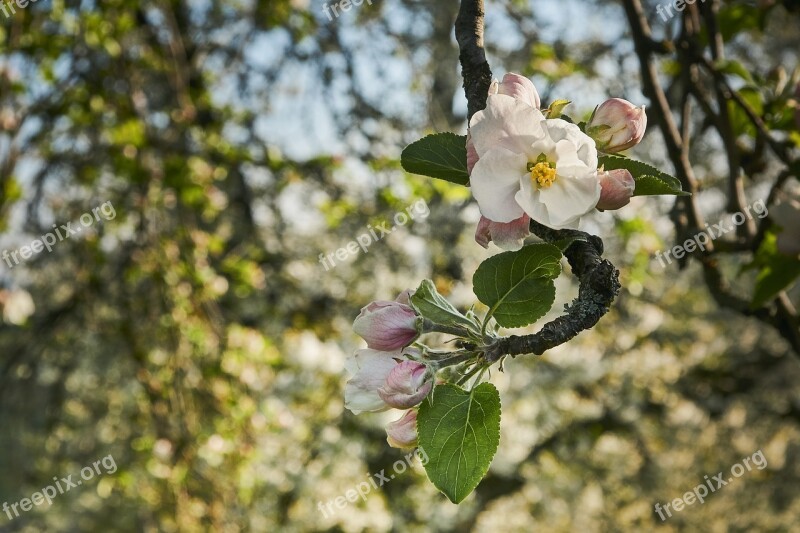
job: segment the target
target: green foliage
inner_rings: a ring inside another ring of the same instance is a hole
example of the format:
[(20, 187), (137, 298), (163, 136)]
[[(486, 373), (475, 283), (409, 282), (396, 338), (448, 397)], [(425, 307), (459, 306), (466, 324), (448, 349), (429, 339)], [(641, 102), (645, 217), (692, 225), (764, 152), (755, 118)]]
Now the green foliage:
[[(757, 130), (746, 112), (738, 103), (733, 100), (728, 100), (727, 104), (731, 120), (732, 127), (736, 135), (747, 135), (751, 137), (755, 137)], [(762, 94), (758, 88), (750, 86), (746, 86), (736, 91), (746, 104), (757, 116), (761, 116), (764, 111), (764, 103)]]
[(469, 176), (467, 169), (466, 137), (456, 135), (452, 133), (437, 133), (425, 137), (407, 146), (403, 151), (401, 157), (401, 163), (404, 169), (408, 172), (436, 178), (466, 186), (469, 182)]
[(454, 307), (449, 301), (439, 294), (434, 284), (431, 280), (427, 279), (422, 281), (410, 299), (412, 307), (422, 316), (436, 323), (450, 325), (464, 325), (471, 328), (474, 324)]
[(555, 287), (553, 281), (561, 272), (560, 260), (562, 256), (558, 247), (545, 243), (527, 245), (518, 251), (504, 252), (488, 259), (479, 266), (473, 277), (473, 289), (479, 300), (490, 308), (486, 318), (493, 317), (501, 326), (511, 328), (524, 326), (533, 323), (549, 311), (555, 299)]
[(499, 446), (501, 407), (499, 393), (492, 383), (483, 383), (468, 391), (451, 384), (437, 386), (429, 397), (421, 404), (417, 419), (417, 425), (419, 445), (427, 457), (425, 468), (432, 483), (454, 503), (460, 503), (472, 492), (486, 473)]

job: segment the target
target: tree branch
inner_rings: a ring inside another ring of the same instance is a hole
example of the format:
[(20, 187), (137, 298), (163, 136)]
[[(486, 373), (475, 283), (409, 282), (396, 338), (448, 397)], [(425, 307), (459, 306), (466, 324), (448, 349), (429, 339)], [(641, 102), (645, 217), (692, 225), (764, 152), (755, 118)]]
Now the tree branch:
[(554, 230), (532, 221), (531, 232), (548, 242), (553, 242), (568, 238), (578, 238), (564, 252), (575, 276), (579, 279), (580, 284), (578, 297), (566, 307), (567, 313), (546, 324), (539, 332), (529, 335), (500, 338), (485, 353), (486, 360), (492, 362), (505, 355), (513, 356), (531, 353), (539, 355), (549, 349), (567, 342), (583, 331), (592, 328), (608, 312), (613, 301), (620, 290), (619, 273), (612, 263), (602, 258), (603, 244), (600, 238), (575, 230)]
[(460, 52), (459, 58), (462, 69), (463, 85), (468, 104), (468, 122), (476, 112), (485, 108), (487, 95), (492, 79), (492, 73), (485, 54), (483, 37), (484, 29), (484, 13), (483, 0), (462, 0), (455, 24), (455, 33)]

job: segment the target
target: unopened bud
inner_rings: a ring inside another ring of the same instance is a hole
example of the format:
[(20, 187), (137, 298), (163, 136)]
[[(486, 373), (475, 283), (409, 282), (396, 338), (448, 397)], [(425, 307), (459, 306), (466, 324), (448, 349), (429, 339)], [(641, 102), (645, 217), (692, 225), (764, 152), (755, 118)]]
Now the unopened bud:
[(597, 209), (604, 210), (615, 210), (625, 206), (630, 203), (630, 199), (634, 193), (635, 187), (635, 182), (633, 176), (628, 170), (622, 169), (616, 169), (608, 171), (598, 171), (598, 175), (601, 187), (601, 194), (600, 199), (597, 205)]
[(647, 120), (644, 105), (640, 108), (623, 99), (611, 98), (596, 108), (592, 116), (586, 125), (586, 133), (595, 140), (598, 149), (608, 153), (613, 153), (625, 150), (639, 143), (644, 136)]

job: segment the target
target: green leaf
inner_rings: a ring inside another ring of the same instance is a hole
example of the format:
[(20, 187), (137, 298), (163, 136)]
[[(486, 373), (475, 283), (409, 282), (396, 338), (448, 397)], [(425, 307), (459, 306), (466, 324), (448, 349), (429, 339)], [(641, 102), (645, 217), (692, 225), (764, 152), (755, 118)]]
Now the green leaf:
[(474, 329), (474, 324), (454, 307), (451, 303), (438, 293), (434, 284), (431, 280), (425, 278), (410, 298), (410, 302), (413, 308), (422, 316), (438, 324), (453, 325), (464, 325)]
[(437, 133), (425, 137), (407, 146), (401, 154), (401, 165), (408, 172), (440, 179), (462, 185), (468, 185), (469, 179), (467, 167), (466, 136), (459, 136), (452, 133)]
[(501, 404), (498, 390), (490, 383), (482, 383), (470, 391), (466, 391), (452, 384), (437, 385), (433, 393), (421, 404), (417, 418), (418, 443), (428, 460), (424, 466), (432, 483), (454, 503), (460, 503), (472, 492), (486, 473), (499, 445), (500, 433)]
[(691, 196), (691, 194), (682, 190), (680, 180), (645, 163), (628, 158), (612, 155), (605, 155), (598, 158), (598, 162), (605, 170), (626, 169), (633, 175), (635, 182), (634, 196), (659, 195)]
[(779, 293), (795, 281), (800, 275), (800, 262), (797, 258), (780, 253), (777, 248), (777, 237), (775, 232), (771, 231), (766, 234), (764, 240), (756, 255), (755, 262), (760, 268), (755, 284), (751, 308), (756, 309), (763, 306), (773, 299)]
[(487, 318), (492, 315), (501, 326), (510, 328), (526, 326), (536, 321), (549, 311), (555, 299), (555, 287), (553, 281), (561, 272), (560, 260), (562, 255), (558, 247), (545, 243), (527, 245), (518, 251), (501, 253), (486, 260), (479, 266), (473, 277), (473, 289), (479, 300), (490, 308)]
[[(748, 135), (752, 137), (756, 137), (758, 133), (757, 127), (753, 124), (748, 115), (735, 100), (729, 99), (727, 103), (732, 127), (736, 135)], [(737, 91), (740, 97), (757, 116), (763, 117), (764, 111), (764, 99), (758, 87), (750, 86), (745, 86)]]
[(743, 64), (735, 60), (718, 60), (714, 66), (720, 72), (731, 75), (734, 75), (749, 83), (754, 83), (753, 77)]

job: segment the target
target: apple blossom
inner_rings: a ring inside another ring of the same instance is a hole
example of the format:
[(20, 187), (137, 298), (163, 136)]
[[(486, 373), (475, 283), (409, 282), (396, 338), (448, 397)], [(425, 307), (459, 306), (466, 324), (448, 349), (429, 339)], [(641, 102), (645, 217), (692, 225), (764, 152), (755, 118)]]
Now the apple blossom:
[(602, 210), (614, 210), (628, 205), (635, 189), (635, 182), (633, 176), (628, 170), (622, 169), (617, 169), (608, 171), (598, 171), (599, 179), (601, 187), (601, 196), (596, 208)]
[[(504, 250), (513, 251), (521, 249), (524, 240), (530, 233), (529, 229), (530, 219), (526, 214), (509, 223), (497, 222), (482, 216), (476, 229), (475, 239), (483, 248), (488, 248), (488, 243), (494, 241), (497, 246)], [(501, 82), (494, 80), (489, 88), (489, 95), (499, 94), (512, 97), (536, 109), (540, 108), (540, 97), (533, 83), (526, 77), (513, 73), (506, 73)], [(467, 170), (470, 175), (479, 158), (478, 154), (471, 139), (471, 132), (467, 133)]]
[(377, 390), (378, 394), (385, 403), (392, 407), (400, 409), (407, 409), (418, 405), (430, 392), (433, 386), (432, 376), (428, 372), (427, 366), (421, 363), (413, 361), (402, 361), (391, 370), (382, 387)]
[(389, 407), (383, 400), (377, 390), (383, 386), (390, 373), (398, 364), (397, 360), (403, 359), (403, 354), (401, 350), (390, 352), (381, 351), (370, 349), (359, 349), (345, 364), (346, 368), (352, 375), (345, 388), (345, 407), (355, 414), (367, 411), (371, 412), (385, 410)]
[(471, 140), (479, 158), (472, 171), (470, 182), (474, 196), (484, 217), (495, 223), (510, 223), (525, 215), (538, 222), (554, 229), (577, 228), (580, 218), (595, 208), (600, 197), (601, 188), (597, 176), (597, 153), (594, 141), (573, 124), (561, 119), (546, 119), (540, 111), (518, 99), (500, 94), (488, 96), (486, 109), (476, 113), (470, 122)]
[(399, 419), (386, 425), (387, 439), (389, 445), (396, 448), (414, 448), (417, 444), (417, 433), (416, 426), (417, 414), (415, 410), (409, 410)]
[[(389, 351), (399, 349), (409, 345), (418, 337), (421, 324), (421, 319), (410, 305), (396, 301), (374, 301), (363, 308), (353, 324), (353, 330), (367, 342), (369, 348)], [(402, 293), (399, 298), (403, 298), (408, 301), (407, 293)]]
[(639, 108), (624, 99), (613, 98), (606, 101), (596, 108), (586, 126), (586, 132), (595, 140), (598, 149), (605, 152), (612, 153), (623, 151), (639, 143), (643, 137), (646, 128), (647, 120), (644, 106)]

